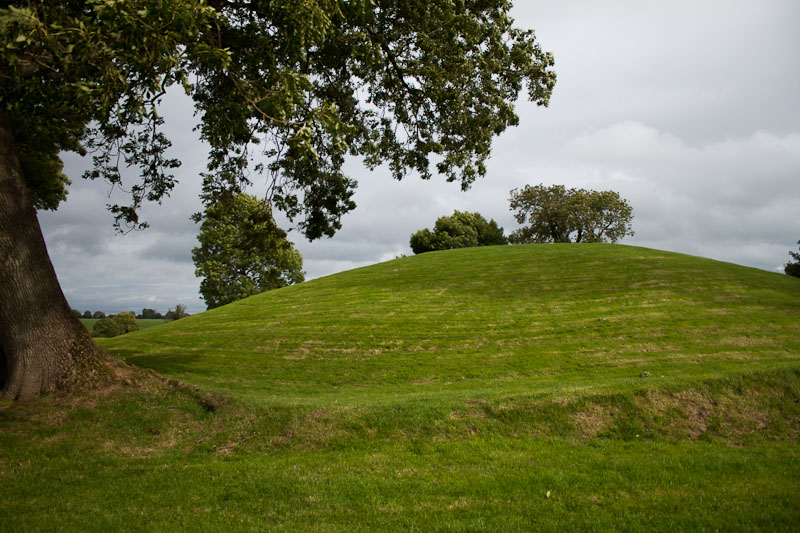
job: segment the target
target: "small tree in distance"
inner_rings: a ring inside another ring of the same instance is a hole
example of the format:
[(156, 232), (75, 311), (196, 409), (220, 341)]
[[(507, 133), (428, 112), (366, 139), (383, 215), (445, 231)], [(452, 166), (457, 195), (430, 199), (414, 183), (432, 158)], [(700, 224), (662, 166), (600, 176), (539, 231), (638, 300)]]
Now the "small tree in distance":
[(540, 184), (536, 186), (527, 185), (521, 190), (515, 189), (511, 191), (510, 206), (518, 223), (527, 225), (514, 231), (509, 238), (510, 242), (518, 244), (529, 243), (605, 242), (616, 242), (625, 236), (634, 234), (631, 224), (632, 214), (632, 207), (614, 191), (599, 191), (579, 189), (567, 189), (562, 185), (545, 186)]
[(95, 323), (93, 330), (93, 336), (98, 337), (112, 337), (133, 331), (139, 330), (139, 326), (133, 313), (131, 312), (122, 312), (110, 317), (106, 317), (102, 318)]
[[(796, 277), (800, 277), (800, 253), (796, 252), (789, 251), (789, 255), (795, 260), (789, 262), (785, 264), (784, 269), (785, 274)], [(798, 241), (799, 246), (800, 245), (800, 241)]]
[(147, 308), (143, 308), (141, 314), (136, 317), (142, 319), (163, 319), (163, 315), (153, 309)]
[(440, 217), (436, 222), (432, 232), (426, 228), (418, 231), (411, 235), (410, 244), (412, 251), (416, 254), (432, 251), (470, 247), (507, 244), (508, 242), (501, 227), (493, 220), (488, 221), (478, 213), (461, 212), (456, 210), (453, 215)]
[(164, 319), (169, 321), (176, 320), (186, 317), (190, 315), (186, 312), (186, 306), (181, 304), (177, 304), (174, 310), (170, 308), (167, 313), (164, 315)]

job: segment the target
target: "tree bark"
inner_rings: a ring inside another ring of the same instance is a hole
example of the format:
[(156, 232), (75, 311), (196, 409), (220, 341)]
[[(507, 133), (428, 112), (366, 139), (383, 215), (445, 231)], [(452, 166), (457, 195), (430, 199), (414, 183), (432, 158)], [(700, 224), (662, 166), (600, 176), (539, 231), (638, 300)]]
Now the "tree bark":
[(29, 196), (20, 167), (9, 116), (5, 110), (0, 109), (0, 396), (16, 399), (28, 399), (61, 385), (78, 384), (100, 374), (107, 356), (97, 347), (85, 327), (74, 317), (64, 296), (48, 254), (36, 213)]

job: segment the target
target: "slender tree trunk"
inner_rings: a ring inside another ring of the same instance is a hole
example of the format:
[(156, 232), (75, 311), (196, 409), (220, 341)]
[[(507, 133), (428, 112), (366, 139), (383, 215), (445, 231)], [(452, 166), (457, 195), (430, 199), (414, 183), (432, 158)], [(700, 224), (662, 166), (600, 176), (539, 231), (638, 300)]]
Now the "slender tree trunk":
[(99, 373), (106, 356), (94, 343), (85, 327), (74, 317), (64, 296), (49, 257), (41, 230), (21, 172), (8, 114), (0, 108), (0, 396), (16, 399), (28, 399), (57, 386), (83, 382), (87, 378)]

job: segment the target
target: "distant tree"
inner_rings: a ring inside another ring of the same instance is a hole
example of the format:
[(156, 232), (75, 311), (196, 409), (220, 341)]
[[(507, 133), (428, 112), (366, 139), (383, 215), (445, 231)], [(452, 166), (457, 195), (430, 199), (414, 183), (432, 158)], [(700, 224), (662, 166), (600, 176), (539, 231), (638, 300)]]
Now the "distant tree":
[(77, 318), (81, 318), (81, 312), (76, 309), (71, 309), (71, 311), (74, 317)]
[(92, 335), (96, 337), (113, 337), (124, 333), (124, 327), (110, 318), (106, 317), (98, 320), (94, 325)]
[(521, 190), (515, 189), (511, 191), (510, 206), (518, 223), (527, 225), (514, 231), (508, 239), (513, 243), (579, 242), (616, 242), (625, 236), (634, 234), (631, 225), (632, 207), (614, 191), (599, 191), (579, 189), (566, 189), (562, 184), (547, 187), (543, 185), (531, 186), (527, 185)]
[(410, 246), (415, 254), (431, 251), (470, 247), (506, 244), (508, 242), (501, 227), (493, 220), (488, 221), (478, 213), (461, 212), (456, 210), (451, 216), (444, 216), (437, 219), (433, 232), (426, 228), (418, 231), (410, 236)]
[(91, 311), (87, 310), (83, 313), (82, 318), (86, 319), (90, 319), (92, 318), (92, 314)]
[(198, 238), (200, 246), (193, 249), (192, 255), (196, 268), (196, 275), (203, 278), (200, 287), (200, 291), (209, 309), (217, 307), (265, 291), (303, 282), (302, 256), (287, 239), (286, 233), (276, 225), (269, 205), (253, 196), (243, 193), (233, 196), (229, 196), (206, 208)]
[(186, 317), (190, 315), (186, 312), (186, 306), (181, 304), (177, 304), (174, 310), (170, 308), (164, 316), (164, 320), (177, 320)]
[(139, 326), (133, 313), (131, 312), (122, 312), (108, 317), (100, 318), (95, 324), (92, 333), (94, 337), (112, 337), (130, 332), (139, 330)]
[(160, 313), (153, 309), (148, 308), (144, 308), (141, 313), (137, 318), (142, 319), (161, 319), (164, 317)]
[(126, 333), (139, 330), (139, 326), (136, 320), (135, 316), (133, 312), (122, 312), (115, 315), (112, 319), (123, 331), (123, 333)]
[[(796, 277), (800, 277), (800, 253), (796, 252), (789, 251), (789, 255), (795, 260), (789, 262), (785, 264), (784, 268), (785, 274)], [(800, 245), (800, 241), (798, 241), (798, 245)]]
[(106, 315), (104, 312), (100, 311), (96, 311), (92, 314), (92, 318), (97, 319), (103, 318), (107, 316)]

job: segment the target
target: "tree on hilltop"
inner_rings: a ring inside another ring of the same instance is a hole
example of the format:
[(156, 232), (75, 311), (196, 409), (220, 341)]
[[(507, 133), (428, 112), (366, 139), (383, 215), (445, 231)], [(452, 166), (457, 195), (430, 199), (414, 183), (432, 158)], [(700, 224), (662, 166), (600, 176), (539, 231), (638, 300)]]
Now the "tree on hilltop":
[(286, 233), (276, 225), (268, 204), (251, 195), (242, 193), (234, 196), (225, 196), (216, 203), (207, 207), (202, 217), (201, 231), (198, 237), (200, 246), (193, 249), (192, 255), (196, 268), (196, 275), (203, 278), (199, 289), (209, 310), (258, 293), (304, 281), (301, 255), (287, 238)]
[[(784, 270), (785, 274), (796, 277), (800, 277), (800, 253), (791, 251), (789, 251), (789, 255), (795, 260), (788, 262), (784, 265)], [(800, 241), (798, 241), (797, 245), (800, 245)]]
[(632, 207), (614, 191), (599, 191), (579, 189), (567, 189), (562, 185), (545, 186), (540, 184), (535, 186), (526, 185), (522, 190), (516, 189), (511, 191), (510, 206), (518, 223), (527, 225), (515, 230), (509, 237), (510, 242), (517, 243), (616, 242), (625, 236), (634, 234), (631, 224), (632, 214)]
[(410, 236), (410, 246), (415, 254), (431, 251), (470, 247), (506, 244), (508, 242), (501, 227), (493, 220), (488, 221), (478, 213), (461, 212), (456, 210), (453, 215), (440, 217), (435, 223), (433, 232), (426, 228), (418, 231)]
[(35, 209), (55, 209), (65, 198), (68, 179), (63, 173), (60, 152), (92, 153), (92, 166), (83, 177), (106, 180), (111, 186), (130, 193), (129, 202), (109, 206), (119, 230), (146, 227), (138, 212), (144, 202), (162, 202), (176, 184), (172, 173), (180, 162), (168, 156), (169, 144), (157, 106), (168, 87), (179, 84), (194, 101), (201, 139), (209, 145), (208, 170), (203, 176), (202, 199), (210, 205), (223, 194), (241, 193), (254, 176), (264, 173), (270, 203), (289, 217), (309, 240), (332, 235), (340, 228), (342, 216), (356, 206), (352, 199), (356, 182), (342, 171), (346, 155), (360, 156), (371, 169), (385, 162), (398, 180), (411, 171), (429, 179), (431, 155), (436, 158), (435, 170), (466, 188), (484, 173), (493, 137), (519, 121), (512, 105), (524, 85), (532, 101), (546, 106), (555, 81), (552, 56), (540, 49), (532, 31), (516, 29), (509, 15), (510, 0), (411, 0), (290, 0), (286, 2), (213, 0), (72, 0), (60, 2), (13, 0), (0, 8), (0, 258), (0, 389), (5, 397), (26, 398), (96, 373), (107, 356), (94, 344), (85, 328), (72, 317), (50, 261)]

